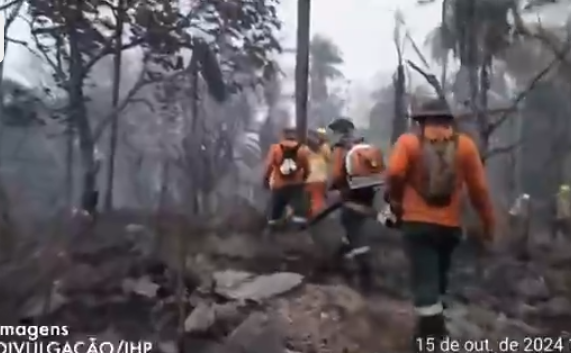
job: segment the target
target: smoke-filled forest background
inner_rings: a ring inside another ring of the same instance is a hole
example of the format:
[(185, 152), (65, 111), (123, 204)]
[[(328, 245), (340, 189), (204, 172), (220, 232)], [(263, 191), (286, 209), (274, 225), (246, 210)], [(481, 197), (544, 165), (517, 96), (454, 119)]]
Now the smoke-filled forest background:
[[(10, 0), (0, 5), (6, 20), (5, 60), (0, 67), (0, 238), (8, 276), (14, 276), (14, 258), (38, 263), (25, 277), (38, 285), (24, 285), (27, 294), (9, 301), (12, 311), (30, 305), (26, 299), (36, 300), (34, 316), (54, 321), (52, 304), (61, 275), (72, 266), (72, 243), (83, 237), (93, 239), (89, 252), (96, 252), (97, 234), (153, 248), (166, 241), (177, 269), (196, 266), (196, 256), (205, 256), (204, 233), (249, 238), (265, 209), (268, 193), (262, 188), (261, 165), (266, 151), (279, 137), (281, 129), (295, 122), (293, 55), (297, 48), (282, 47), (279, 0), (222, 0), (171, 2), (151, 0)], [(571, 23), (559, 21), (562, 12), (569, 13), (569, 2), (562, 0), (521, 2), (517, 0), (425, 0), (415, 6), (441, 8), (441, 24), (415, 42), (408, 30), (406, 12), (394, 12), (393, 43), (385, 43), (385, 50), (396, 53), (399, 61), (390, 80), (379, 80), (373, 88), (352, 92), (343, 73), (344, 53), (326, 33), (313, 35), (310, 42), (308, 127), (316, 129), (341, 116), (351, 117), (365, 136), (388, 152), (396, 137), (408, 129), (407, 115), (429, 96), (442, 95), (459, 116), (460, 126), (477, 140), (486, 167), (500, 219), (513, 199), (522, 192), (529, 193), (537, 206), (538, 230), (548, 218), (549, 203), (560, 185), (569, 181), (571, 66)], [(570, 310), (569, 293), (549, 296), (544, 277), (528, 279), (541, 271), (535, 267), (525, 274), (511, 273), (520, 280), (528, 281), (526, 303), (561, 298), (557, 312)], [(183, 271), (177, 271), (178, 317), (197, 307), (196, 301), (183, 306)], [(87, 225), (74, 219), (72, 209), (96, 210), (101, 216)], [(363, 46), (376, 45), (373, 32), (360, 37)], [(568, 286), (569, 273), (558, 274), (557, 284)], [(372, 343), (370, 336), (346, 340)], [(201, 282), (207, 269), (190, 281)], [(76, 276), (89, 279), (94, 274), (84, 273)], [(310, 292), (324, 289), (313, 283)], [(236, 251), (241, 245), (223, 245)], [(390, 260), (396, 251), (383, 255)], [(193, 244), (192, 256), (185, 252)], [(503, 280), (492, 278), (499, 287)], [(14, 293), (0, 293), (7, 298)]]

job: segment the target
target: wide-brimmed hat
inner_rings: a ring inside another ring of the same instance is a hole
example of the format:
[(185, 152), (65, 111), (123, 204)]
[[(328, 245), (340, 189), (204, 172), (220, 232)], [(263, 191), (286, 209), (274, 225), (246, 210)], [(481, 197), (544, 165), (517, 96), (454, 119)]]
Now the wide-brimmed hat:
[(334, 132), (341, 133), (345, 133), (355, 129), (355, 126), (353, 122), (346, 118), (338, 118), (331, 122), (328, 126), (328, 128)]
[(413, 111), (411, 118), (415, 120), (420, 120), (428, 118), (448, 118), (453, 119), (454, 117), (449, 108), (447, 103), (441, 99), (436, 98), (425, 102), (417, 111)]

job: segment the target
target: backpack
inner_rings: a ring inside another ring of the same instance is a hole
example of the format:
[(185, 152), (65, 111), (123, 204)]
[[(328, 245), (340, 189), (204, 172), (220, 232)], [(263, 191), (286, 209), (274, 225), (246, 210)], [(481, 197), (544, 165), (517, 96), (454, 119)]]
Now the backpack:
[(289, 177), (294, 176), (298, 169), (298, 167), (296, 162), (297, 158), (298, 152), (302, 144), (297, 144), (294, 146), (285, 146), (280, 144), (281, 149), (282, 153), (282, 158), (279, 167), (280, 174), (285, 177)]
[(456, 188), (457, 180), (456, 161), (458, 146), (458, 133), (454, 132), (450, 139), (442, 140), (428, 140), (421, 131), (418, 135), (420, 146), (419, 163), (420, 173), (420, 177), (414, 188), (429, 205), (437, 207), (445, 207), (449, 205)]
[(345, 155), (345, 167), (347, 174), (347, 180), (350, 189), (357, 189), (380, 186), (384, 183), (384, 179), (382, 173), (384, 169), (384, 164), (381, 150), (373, 145), (365, 143), (358, 143), (348, 148), (348, 149)]

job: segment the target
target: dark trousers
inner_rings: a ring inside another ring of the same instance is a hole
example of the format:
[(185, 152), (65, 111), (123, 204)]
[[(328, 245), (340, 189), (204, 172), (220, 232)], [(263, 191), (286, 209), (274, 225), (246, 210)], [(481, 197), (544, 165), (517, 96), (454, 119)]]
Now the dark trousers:
[(271, 191), (270, 220), (275, 221), (282, 219), (288, 205), (292, 207), (294, 216), (306, 218), (305, 201), (305, 191), (303, 183), (296, 185), (287, 185), (280, 188), (277, 188)]
[(442, 297), (446, 294), (448, 287), (448, 276), (451, 264), (452, 253), (459, 243), (461, 238), (461, 229), (454, 227), (447, 227), (434, 224), (415, 222), (404, 222), (401, 228), (403, 233), (407, 254), (410, 262), (411, 270), (411, 287), (414, 298), (415, 307), (423, 307), (432, 305), (441, 302)]
[(417, 352), (426, 352), (426, 348), (421, 350), (418, 343), (429, 337), (434, 337), (437, 341), (446, 335), (446, 327), (443, 312), (443, 297), (446, 293), (448, 288), (448, 277), (451, 264), (452, 253), (459, 243), (461, 238), (461, 228), (447, 227), (434, 224), (415, 222), (403, 222), (401, 229), (403, 233), (407, 256), (410, 262), (411, 274), (411, 287), (414, 299), (414, 304), (417, 311), (418, 320), (413, 342)]
[(342, 207), (341, 212), (341, 216), (340, 220), (345, 232), (345, 236), (347, 243), (352, 249), (368, 245), (366, 238), (366, 222), (371, 219), (354, 210), (348, 208)]
[[(344, 229), (345, 235), (345, 240), (339, 253), (341, 264), (344, 267), (348, 261), (353, 262), (356, 267), (357, 273), (356, 277), (362, 289), (369, 290), (372, 285), (372, 276), (371, 251), (369, 247), (368, 236), (368, 222), (375, 222), (370, 218), (354, 210), (343, 207), (341, 210), (341, 224)], [(347, 268), (343, 268), (345, 274), (353, 277)]]

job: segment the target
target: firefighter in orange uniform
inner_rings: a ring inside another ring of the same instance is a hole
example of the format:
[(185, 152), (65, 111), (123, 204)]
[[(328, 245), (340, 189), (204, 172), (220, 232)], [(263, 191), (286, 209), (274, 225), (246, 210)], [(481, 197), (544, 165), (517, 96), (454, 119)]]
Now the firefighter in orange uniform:
[(282, 220), (286, 211), (288, 206), (291, 206), (293, 213), (291, 221), (296, 224), (303, 225), (307, 221), (305, 209), (305, 183), (310, 173), (309, 154), (308, 147), (297, 141), (295, 129), (284, 129), (282, 140), (278, 143), (272, 145), (266, 157), (263, 179), (264, 185), (271, 189), (271, 206), (268, 225), (272, 226)]
[(461, 210), (463, 190), (465, 185), (474, 207), (478, 212), (483, 225), (482, 240), (489, 241), (493, 239), (494, 215), (484, 167), (477, 147), (470, 137), (457, 131), (454, 122), (453, 116), (449, 113), (447, 103), (439, 100), (434, 100), (426, 103), (420, 112), (412, 117), (418, 124), (418, 131), (405, 133), (399, 138), (393, 147), (387, 170), (387, 198), (393, 210), (401, 220), (400, 226), (411, 266), (412, 291), (418, 322), (414, 340), (416, 344), (431, 337), (438, 348), (438, 340), (447, 335), (445, 324), (443, 299), (446, 293), (452, 253), (461, 239)]

